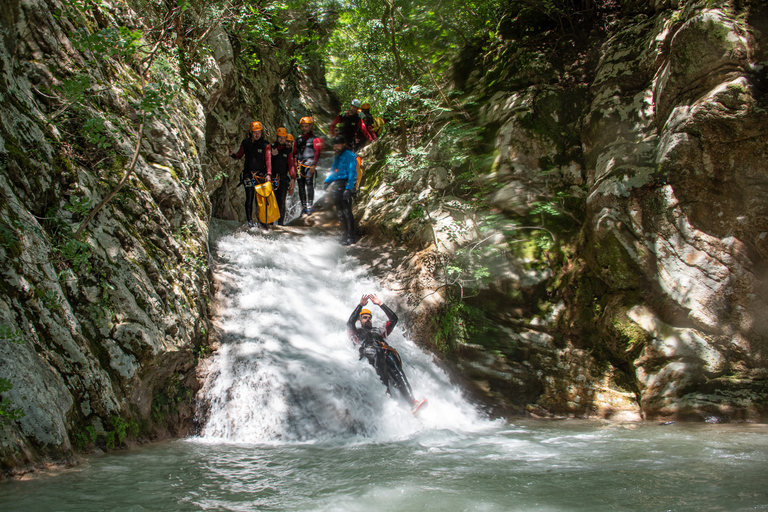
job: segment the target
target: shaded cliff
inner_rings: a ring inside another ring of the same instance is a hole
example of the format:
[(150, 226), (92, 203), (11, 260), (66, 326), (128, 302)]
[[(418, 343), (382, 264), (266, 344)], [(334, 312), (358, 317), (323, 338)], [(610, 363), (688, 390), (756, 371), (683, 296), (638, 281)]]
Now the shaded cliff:
[[(301, 104), (295, 65), (278, 60), (275, 45), (245, 55), (241, 43), (216, 22), (196, 29), (205, 39), (197, 48), (155, 24), (150, 5), (125, 3), (80, 5), (33, 0), (13, 0), (2, 4), (2, 43), (0, 47), (0, 260), (3, 268), (0, 283), (0, 378), (12, 388), (2, 390), (3, 411), (20, 418), (0, 423), (0, 458), (4, 472), (23, 471), (37, 463), (70, 459), (76, 449), (114, 448), (126, 442), (187, 434), (194, 431), (194, 395), (199, 386), (195, 370), (198, 357), (208, 353), (210, 286), (207, 224), (212, 216), (242, 220), (243, 202), (234, 194), (242, 165), (228, 157), (228, 148), (237, 148), (253, 118), (262, 121), (271, 140), (277, 127), (306, 113)], [(136, 156), (135, 170), (125, 185), (85, 228), (81, 238), (74, 235), (84, 218), (121, 180)], [(178, 27), (185, 11), (173, 10)]]
[[(387, 274), (389, 283), (398, 280), (415, 336), (444, 352), (449, 362), (474, 382), (478, 396), (509, 413), (738, 420), (763, 418), (768, 408), (766, 297), (766, 121), (766, 10), (759, 2), (665, 2), (597, 3), (603, 9), (573, 17), (572, 31), (522, 10), (505, 17), (485, 54), (470, 47), (455, 68), (454, 90), (461, 90), (477, 137), (449, 138), (449, 116), (424, 138), (430, 141), (408, 169), (398, 168), (386, 139), (367, 150), (370, 167), (359, 215), (366, 231), (411, 247), (414, 252)], [(480, 163), (450, 161), (443, 144), (464, 144)], [(539, 37), (532, 41), (527, 24), (541, 23)], [(386, 256), (373, 259), (385, 274)]]

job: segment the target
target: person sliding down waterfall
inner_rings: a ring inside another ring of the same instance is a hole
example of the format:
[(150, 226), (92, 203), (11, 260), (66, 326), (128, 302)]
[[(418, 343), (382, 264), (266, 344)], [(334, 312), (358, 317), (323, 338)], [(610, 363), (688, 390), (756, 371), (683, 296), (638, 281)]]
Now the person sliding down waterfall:
[[(386, 393), (391, 397), (390, 383), (395, 386), (402, 396), (410, 405), (414, 415), (427, 403), (426, 399), (416, 400), (413, 396), (411, 387), (403, 371), (401, 358), (395, 349), (386, 343), (385, 338), (393, 331), (398, 319), (395, 313), (388, 307), (374, 294), (363, 295), (363, 296), (347, 322), (348, 335), (355, 345), (359, 345), (360, 361), (365, 357), (375, 369), (379, 377), (386, 387)], [(371, 311), (363, 308), (369, 300), (380, 307), (388, 317), (386, 324), (380, 328), (374, 330)], [(361, 328), (355, 327), (359, 316)]]

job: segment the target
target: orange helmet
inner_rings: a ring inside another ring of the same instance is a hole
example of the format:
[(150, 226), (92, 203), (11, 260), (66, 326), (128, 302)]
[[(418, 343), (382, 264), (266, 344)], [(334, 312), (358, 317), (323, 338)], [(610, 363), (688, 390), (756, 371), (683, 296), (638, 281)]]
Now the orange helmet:
[(372, 106), (368, 103), (364, 103), (363, 105), (362, 103), (361, 109), (370, 109), (371, 107)]
[(300, 124), (310, 124), (310, 125), (314, 123), (313, 118), (309, 116), (305, 116), (300, 119)]
[(293, 135), (291, 134), (287, 134), (287, 141), (293, 142), (295, 140)]
[(370, 315), (372, 316), (371, 311), (367, 309), (362, 309), (360, 313), (359, 312), (359, 316), (361, 316), (365, 314)]
[(253, 121), (255, 122), (252, 122), (250, 127), (250, 131), (262, 131), (263, 129), (263, 127), (261, 123), (257, 121)]
[(277, 129), (276, 135), (279, 136), (287, 136), (288, 134), (288, 133), (286, 129), (287, 128), (281, 127)]

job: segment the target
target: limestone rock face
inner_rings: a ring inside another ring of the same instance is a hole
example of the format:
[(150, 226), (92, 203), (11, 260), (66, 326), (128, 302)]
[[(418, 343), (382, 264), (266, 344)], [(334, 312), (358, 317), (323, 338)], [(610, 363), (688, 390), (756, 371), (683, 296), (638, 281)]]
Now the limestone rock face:
[[(463, 277), (447, 269), (459, 254), (473, 253), (474, 264), (491, 272), (488, 283), (473, 304), (483, 311), (462, 319), (465, 324), (483, 317), (493, 325), (488, 343), (476, 343), (453, 330), (460, 342), (452, 359), (458, 369), (477, 383), (478, 390), (509, 411), (525, 411), (534, 415), (568, 414), (628, 418), (676, 417), (686, 419), (751, 420), (768, 414), (767, 360), (768, 334), (766, 253), (768, 249), (768, 122), (765, 99), (768, 15), (754, 3), (736, 6), (728, 2), (627, 2), (617, 23), (591, 52), (582, 80), (574, 80), (566, 64), (550, 81), (508, 91), (499, 85), (479, 110), (478, 122), (496, 137), (490, 180), (501, 185), (488, 197), (496, 213), (488, 214), (468, 201), (449, 197), (438, 177), (444, 174), (455, 180), (459, 171), (448, 166), (418, 170), (403, 184), (385, 169), (368, 192), (361, 222), (404, 243), (418, 242), (422, 261), (432, 261), (434, 281), (424, 286), (423, 274), (403, 263), (398, 272), (413, 279), (417, 308), (414, 323), (423, 327), (425, 342), (436, 344), (435, 330), (420, 320), (446, 311), (446, 284)], [(518, 228), (539, 210), (562, 219), (569, 211), (559, 199), (567, 196), (578, 233), (562, 231), (563, 251), (546, 253), (523, 249), (527, 236)], [(497, 248), (481, 256), (483, 246)], [(544, 311), (530, 311), (538, 301)]]
[[(616, 59), (617, 48), (606, 42), (599, 72), (611, 63), (611, 74), (594, 88), (597, 99), (634, 86), (637, 91), (632, 99), (614, 94), (615, 106), (593, 100), (585, 129), (594, 134), (610, 132), (610, 126), (622, 123), (619, 111), (631, 112), (617, 140), (609, 141), (593, 136), (587, 151), (596, 168), (587, 203), (588, 220), (592, 247), (616, 247), (610, 256), (593, 255), (613, 289), (649, 287), (652, 300), (624, 301), (633, 321), (651, 336), (635, 364), (640, 387), (641, 406), (647, 415), (718, 416), (742, 419), (764, 413), (765, 389), (749, 383), (767, 364), (762, 356), (768, 337), (765, 297), (759, 292), (766, 287), (764, 268), (766, 245), (764, 240), (768, 168), (764, 156), (768, 147), (768, 119), (759, 103), (753, 72), (760, 42), (751, 37), (746, 27), (721, 9), (685, 9), (671, 18), (666, 14), (644, 23), (648, 31), (632, 45), (647, 50), (622, 53), (624, 59)], [(651, 60), (648, 49), (655, 50), (655, 59), (643, 83), (621, 69), (644, 69)], [(734, 402), (734, 388), (742, 388), (748, 398)], [(660, 334), (666, 324), (676, 335)]]
[[(165, 97), (165, 109), (146, 119), (135, 169), (127, 183), (87, 226), (81, 239), (73, 234), (92, 207), (105, 198), (123, 176), (136, 149), (140, 116), (141, 82), (130, 60), (94, 54), (75, 41), (79, 29), (94, 31), (109, 27), (142, 28), (138, 17), (126, 3), (105, 4), (78, 15), (54, 13), (58, 3), (39, 0), (11, 0), (2, 4), (2, 39), (0, 43), (0, 341), (0, 379), (13, 386), (2, 394), (3, 402), (24, 416), (0, 425), (0, 465), (4, 473), (23, 471), (45, 460), (60, 461), (71, 458), (74, 448), (120, 445), (128, 434), (133, 441), (180, 435), (194, 431), (194, 394), (199, 385), (194, 371), (198, 354), (207, 347), (209, 326), (208, 223), (212, 215), (243, 219), (242, 191), (235, 191), (241, 165), (228, 157), (228, 149), (238, 147), (255, 113), (264, 124), (269, 138), (296, 105), (294, 89), (285, 87), (265, 56), (265, 73), (251, 74), (238, 62), (228, 33), (216, 26), (208, 34), (208, 56), (192, 70), (197, 80)], [(149, 73), (152, 80), (167, 78), (162, 66), (174, 66), (173, 58)], [(84, 82), (82, 96), (65, 96)]]

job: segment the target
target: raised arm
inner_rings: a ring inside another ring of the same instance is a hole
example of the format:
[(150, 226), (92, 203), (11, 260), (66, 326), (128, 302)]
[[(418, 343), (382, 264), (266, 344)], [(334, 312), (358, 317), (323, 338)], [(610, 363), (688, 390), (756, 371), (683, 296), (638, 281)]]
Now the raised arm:
[(368, 301), (369, 295), (363, 295), (360, 302), (352, 313), (347, 322), (347, 330), (348, 336), (355, 344), (359, 343), (356, 333), (356, 323), (363, 307)]
[(397, 323), (398, 319), (397, 315), (387, 306), (374, 294), (369, 297), (372, 302), (380, 307), (384, 311), (388, 318), (388, 322), (384, 325), (383, 330), (385, 336), (390, 335)]

